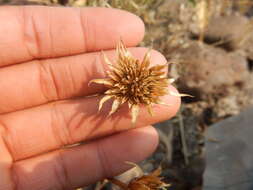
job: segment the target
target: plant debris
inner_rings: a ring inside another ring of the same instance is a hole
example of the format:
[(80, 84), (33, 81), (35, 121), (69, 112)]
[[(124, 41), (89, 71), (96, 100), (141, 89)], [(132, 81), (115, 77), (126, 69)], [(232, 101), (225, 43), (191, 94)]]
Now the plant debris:
[(116, 185), (122, 189), (123, 190), (155, 190), (162, 189), (166, 190), (167, 189), (165, 188), (170, 186), (170, 184), (165, 183), (162, 181), (162, 177), (160, 177), (161, 171), (161, 167), (160, 167), (148, 174), (144, 174), (140, 167), (137, 165), (133, 163), (129, 163), (128, 161), (128, 164), (134, 165), (137, 169), (141, 171), (141, 175), (138, 177), (131, 180), (128, 184), (124, 183), (119, 180), (115, 179), (116, 178), (109, 179), (110, 182)]

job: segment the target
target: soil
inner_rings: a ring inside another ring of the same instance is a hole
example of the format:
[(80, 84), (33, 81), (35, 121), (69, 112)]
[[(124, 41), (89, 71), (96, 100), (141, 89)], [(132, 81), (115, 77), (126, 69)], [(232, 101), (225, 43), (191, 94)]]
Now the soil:
[[(176, 85), (180, 92), (190, 94), (195, 98), (184, 98), (181, 110), (176, 117), (169, 121), (166, 121), (157, 125), (161, 138), (159, 146), (155, 153), (141, 164), (144, 171), (149, 172), (161, 165), (162, 167), (162, 175), (167, 183), (171, 184), (170, 190), (193, 190), (201, 189), (203, 179), (202, 178), (205, 167), (205, 148), (204, 144), (205, 140), (204, 135), (207, 128), (213, 124), (230, 116), (238, 114), (248, 106), (253, 104), (253, 85), (252, 81), (253, 63), (253, 22), (252, 18), (253, 10), (252, 2), (248, 0), (202, 0), (170, 0), (148, 1), (133, 0), (136, 6), (126, 3), (120, 3), (116, 0), (108, 0), (106, 6), (110, 5), (114, 7), (126, 9), (142, 17), (146, 25), (146, 35), (142, 46), (150, 46), (165, 55), (169, 62), (173, 63), (170, 68), (170, 75), (178, 79)], [(98, 0), (86, 1), (60, 1), (34, 0), (32, 4), (43, 4), (49, 5), (62, 4), (80, 6), (94, 5), (97, 6), (105, 6), (105, 4)], [(9, 1), (10, 4), (31, 4), (29, 1)], [(93, 186), (87, 188), (91, 190)]]

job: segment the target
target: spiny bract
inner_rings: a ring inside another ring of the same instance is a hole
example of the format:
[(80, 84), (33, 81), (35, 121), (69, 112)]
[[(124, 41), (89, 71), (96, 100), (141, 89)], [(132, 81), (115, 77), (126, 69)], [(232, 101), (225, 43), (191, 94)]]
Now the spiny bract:
[(106, 95), (99, 101), (99, 111), (105, 102), (110, 99), (114, 99), (111, 110), (109, 115), (113, 114), (118, 109), (121, 104), (127, 103), (131, 111), (132, 123), (135, 123), (140, 109), (139, 105), (145, 105), (147, 108), (150, 115), (153, 115), (152, 108), (153, 104), (165, 104), (159, 99), (166, 94), (177, 95), (181, 94), (175, 94), (168, 90), (168, 86), (175, 80), (171, 79), (168, 79), (166, 75), (165, 69), (167, 66), (167, 64), (152, 66), (150, 66), (150, 51), (147, 52), (141, 62), (132, 56), (127, 50), (122, 41), (121, 40), (118, 44), (116, 49), (117, 53), (117, 60), (115, 64), (111, 63), (103, 52), (104, 60), (110, 69), (107, 73), (109, 78), (101, 79), (96, 79), (89, 81), (95, 83), (102, 84), (106, 85), (109, 89), (104, 93)]

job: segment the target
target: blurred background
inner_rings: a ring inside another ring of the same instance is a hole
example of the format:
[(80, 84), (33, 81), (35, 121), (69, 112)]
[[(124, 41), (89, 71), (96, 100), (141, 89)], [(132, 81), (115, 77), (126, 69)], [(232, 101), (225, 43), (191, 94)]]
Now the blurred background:
[[(227, 124), (227, 118), (234, 117), (239, 118), (241, 113), (248, 116), (238, 120), (233, 129), (245, 127), (247, 133), (253, 132), (249, 127), (253, 122), (242, 122), (246, 119), (252, 117), (253, 111), (248, 111), (253, 102), (253, 84), (252, 80), (253, 64), (253, 1), (249, 0), (130, 0), (126, 1), (122, 0), (0, 0), (1, 4), (22, 5), (68, 6), (81, 7), (89, 6), (112, 7), (127, 10), (141, 17), (146, 24), (146, 35), (140, 46), (151, 47), (161, 52), (171, 64), (169, 70), (169, 75), (177, 79), (176, 85), (181, 93), (186, 93), (194, 96), (194, 98), (183, 98), (183, 104), (179, 113), (171, 120), (156, 125), (160, 135), (160, 143), (156, 152), (149, 158), (140, 164), (141, 168), (148, 173), (161, 166), (164, 181), (172, 185), (167, 189), (176, 190), (221, 189), (249, 189), (253, 190), (253, 184), (243, 188), (228, 183), (224, 173), (220, 176), (219, 171), (211, 172), (208, 168), (216, 162), (218, 149), (212, 149), (213, 145), (223, 147), (223, 142), (235, 142), (233, 138), (237, 136), (236, 131), (230, 134), (233, 121)], [(83, 189), (111, 189), (112, 187), (106, 183), (99, 182)], [(118, 178), (126, 182), (131, 178), (134, 171), (122, 175)], [(224, 156), (228, 150), (233, 155), (238, 154), (239, 149), (222, 149)], [(249, 140), (244, 143), (244, 148), (252, 150), (252, 144)], [(239, 157), (227, 163), (229, 168), (238, 162)], [(228, 139), (222, 142), (216, 138), (217, 134)], [(252, 156), (247, 158), (253, 162), (253, 156), (249, 152), (243, 157)], [(212, 128), (216, 129), (211, 137), (207, 135)], [(238, 176), (234, 175), (228, 180), (233, 181)], [(238, 170), (229, 171), (236, 174)], [(226, 130), (219, 130), (227, 127), (231, 127)], [(240, 138), (244, 138), (243, 132)]]

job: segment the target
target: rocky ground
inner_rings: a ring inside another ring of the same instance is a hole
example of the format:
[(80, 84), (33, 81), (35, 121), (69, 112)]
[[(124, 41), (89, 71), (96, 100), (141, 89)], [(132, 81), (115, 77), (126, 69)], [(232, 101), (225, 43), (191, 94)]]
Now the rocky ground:
[[(171, 75), (177, 78), (177, 85), (180, 91), (186, 93), (194, 95), (194, 98), (187, 98), (183, 99), (184, 104), (181, 111), (176, 118), (162, 125), (170, 126), (173, 130), (172, 145), (172, 159), (164, 164), (164, 174), (168, 180), (172, 183), (171, 189), (201, 189), (203, 172), (205, 167), (205, 155), (204, 136), (206, 128), (212, 124), (231, 116), (239, 113), (248, 106), (252, 104), (253, 89), (252, 76), (252, 44), (253, 37), (252, 33), (253, 29), (250, 6), (244, 8), (246, 1), (201, 1), (195, 4), (189, 4), (185, 1), (164, 1), (157, 9), (156, 16), (161, 20), (160, 24), (151, 24), (148, 31), (151, 35), (146, 37), (153, 40), (155, 49), (162, 51), (167, 57), (167, 59), (178, 64), (171, 68)], [(161, 130), (168, 134), (162, 127)], [(161, 145), (158, 153), (162, 149)]]
[[(239, 113), (248, 106), (253, 104), (253, 85), (252, 81), (253, 63), (253, 22), (252, 18), (253, 10), (252, 2), (248, 0), (156, 0), (132, 0), (128, 1), (110, 0), (51, 0), (11, 1), (5, 0), (5, 3), (14, 4), (31, 4), (85, 6), (109, 6), (126, 9), (142, 17), (146, 25), (147, 30), (145, 38), (141, 46), (150, 46), (163, 53), (171, 64), (170, 71), (170, 75), (177, 79), (176, 85), (181, 92), (193, 95), (195, 98), (184, 98), (181, 110), (175, 118), (157, 125), (161, 137), (160, 144), (156, 152), (148, 159), (140, 164), (144, 171), (149, 172), (161, 165), (163, 179), (172, 185), (169, 189), (182, 190), (193, 190), (201, 189), (202, 183), (202, 177), (205, 166), (205, 148), (204, 144), (205, 140), (204, 136), (206, 128), (212, 124), (231, 116)], [(90, 189), (95, 189), (91, 185)]]

